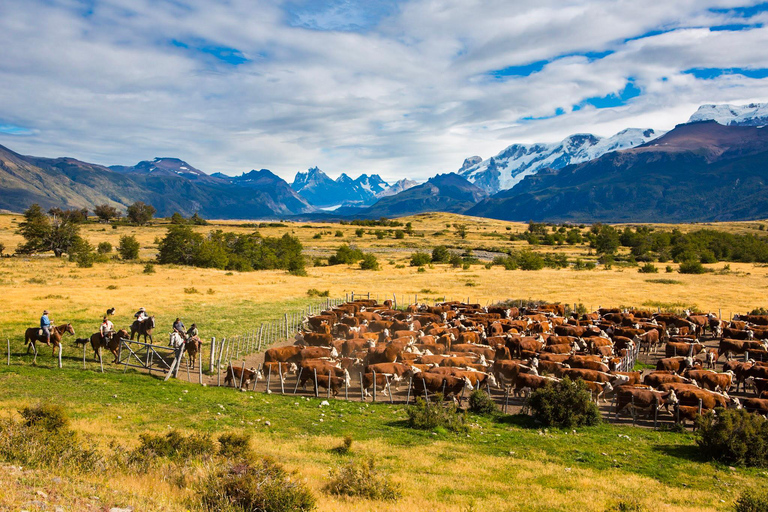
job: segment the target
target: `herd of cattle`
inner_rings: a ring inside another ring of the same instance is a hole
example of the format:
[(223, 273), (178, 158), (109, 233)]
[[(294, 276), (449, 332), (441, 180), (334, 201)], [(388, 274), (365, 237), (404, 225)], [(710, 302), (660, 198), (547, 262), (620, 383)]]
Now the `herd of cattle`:
[[(598, 403), (612, 395), (615, 402), (614, 414), (669, 413), (680, 422), (717, 407), (740, 407), (768, 415), (768, 361), (768, 315), (744, 315), (725, 322), (712, 314), (686, 312), (682, 315), (646, 311), (601, 308), (592, 314), (566, 314), (564, 305), (549, 304), (526, 308), (445, 302), (433, 306), (412, 304), (405, 311), (393, 309), (390, 301), (358, 300), (344, 303), (305, 320), (294, 345), (267, 349), (263, 366), (258, 369), (228, 366), (225, 382), (247, 386), (266, 376), (283, 381), (289, 373), (297, 376), (296, 385), (337, 394), (352, 388), (352, 376), (361, 376), (359, 384), (363, 400), (376, 388), (388, 397), (402, 385), (410, 386), (408, 396), (426, 396), (437, 393), (460, 400), (469, 391), (479, 388), (502, 390), (507, 397), (520, 397), (560, 379), (582, 380)], [(646, 353), (649, 359), (664, 349), (654, 371), (641, 372), (622, 367), (628, 354)], [(719, 359), (725, 358), (721, 372), (715, 371)], [(742, 389), (741, 399), (732, 395)], [(756, 396), (745, 396), (748, 389)]]

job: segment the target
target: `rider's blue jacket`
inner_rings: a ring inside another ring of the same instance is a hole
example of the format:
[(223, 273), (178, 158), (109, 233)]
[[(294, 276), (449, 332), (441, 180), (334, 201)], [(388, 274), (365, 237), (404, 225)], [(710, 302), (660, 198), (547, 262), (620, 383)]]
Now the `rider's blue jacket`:
[(41, 318), (40, 323), (41, 328), (50, 327), (51, 323), (47, 315), (43, 315)]

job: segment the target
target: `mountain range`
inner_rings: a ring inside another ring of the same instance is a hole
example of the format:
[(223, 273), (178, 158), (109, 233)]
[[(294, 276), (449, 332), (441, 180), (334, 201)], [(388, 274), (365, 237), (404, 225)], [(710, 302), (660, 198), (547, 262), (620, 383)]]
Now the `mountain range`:
[(0, 210), (21, 211), (36, 201), (47, 209), (52, 206), (86, 208), (105, 203), (123, 209), (137, 199), (155, 205), (160, 216), (199, 213), (205, 217), (222, 219), (392, 217), (430, 211), (443, 211), (513, 220), (626, 221), (675, 221), (733, 220), (768, 217), (765, 183), (768, 172), (768, 127), (768, 104), (702, 105), (687, 122), (666, 133), (649, 128), (630, 128), (605, 138), (587, 133), (572, 135), (557, 143), (513, 144), (491, 158), (468, 157), (456, 173), (439, 174), (422, 184), (405, 179), (391, 185), (376, 174), (362, 174), (354, 179), (343, 173), (335, 180), (316, 167), (297, 173), (291, 185), (268, 170), (252, 170), (237, 176), (204, 172), (178, 158), (160, 157), (130, 166), (104, 166), (67, 158), (44, 158), (20, 155), (0, 145)]

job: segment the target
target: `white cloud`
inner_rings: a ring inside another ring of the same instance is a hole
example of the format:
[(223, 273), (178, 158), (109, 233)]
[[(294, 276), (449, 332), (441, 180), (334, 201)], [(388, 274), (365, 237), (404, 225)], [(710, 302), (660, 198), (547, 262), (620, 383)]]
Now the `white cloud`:
[[(0, 143), (27, 154), (75, 157), (104, 164), (130, 164), (157, 156), (177, 156), (206, 171), (234, 173), (267, 167), (290, 181), (295, 172), (317, 164), (330, 174), (374, 172), (392, 180), (404, 177), (424, 179), (433, 174), (457, 169), (466, 155), (490, 156), (513, 142), (552, 141), (583, 130), (608, 136), (628, 126), (667, 129), (684, 120), (702, 103), (768, 100), (768, 79), (756, 80), (734, 75), (703, 81), (681, 71), (691, 68), (768, 68), (768, 28), (710, 32), (710, 26), (745, 22), (733, 14), (708, 11), (709, 7), (734, 7), (747, 2), (690, 0), (667, 2), (659, 9), (634, 1), (598, 1), (412, 0), (392, 10), (365, 13), (365, 2), (334, 1), (326, 10), (290, 12), (300, 6), (272, 1), (30, 0), (0, 3), (0, 123), (33, 131), (22, 136), (0, 132)], [(570, 110), (574, 104), (620, 91), (631, 77), (644, 93), (620, 108)], [(502, 80), (492, 79), (487, 72), (537, 61), (551, 61), (536, 74)], [(233, 67), (199, 48), (235, 48), (249, 61)], [(567, 54), (606, 51), (614, 52), (601, 60)], [(538, 121), (519, 122), (520, 118), (552, 116), (559, 107), (568, 114)], [(752, 18), (749, 23), (768, 22), (765, 12)], [(639, 38), (652, 31), (664, 32)]]

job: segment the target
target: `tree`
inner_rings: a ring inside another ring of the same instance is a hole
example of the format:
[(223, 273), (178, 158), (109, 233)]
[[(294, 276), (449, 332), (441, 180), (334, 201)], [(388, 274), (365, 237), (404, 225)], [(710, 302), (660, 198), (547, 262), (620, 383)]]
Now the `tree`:
[(112, 252), (113, 247), (111, 243), (106, 241), (98, 244), (97, 250), (98, 254), (108, 254)]
[(619, 233), (611, 226), (604, 225), (600, 225), (597, 233), (595, 237), (594, 246), (598, 254), (612, 254), (616, 252), (620, 245)]
[(363, 270), (379, 270), (380, 268), (379, 263), (375, 255), (369, 253), (365, 253), (363, 258), (360, 263), (360, 268)]
[(145, 225), (151, 220), (156, 212), (155, 208), (140, 201), (138, 201), (127, 207), (127, 216), (130, 221), (138, 225)]
[(445, 263), (450, 261), (451, 255), (450, 251), (446, 247), (441, 245), (442, 246), (437, 246), (433, 249), (431, 257), (432, 262), (441, 263)]
[(467, 235), (467, 226), (463, 224), (454, 224), (455, 231), (458, 236), (462, 239), (465, 239)]
[(113, 218), (118, 219), (122, 214), (114, 207), (110, 206), (107, 204), (102, 204), (95, 207), (93, 211), (100, 221), (105, 222), (109, 222)]
[(158, 254), (157, 258), (159, 263), (172, 263), (189, 265), (193, 265), (198, 258), (203, 241), (203, 236), (195, 232), (188, 226), (180, 226), (176, 225), (169, 228), (167, 234), (161, 241), (158, 247)]
[(421, 267), (430, 263), (432, 259), (429, 253), (421, 252), (412, 253), (410, 260), (410, 266), (414, 266)]
[(17, 233), (24, 237), (26, 242), (17, 248), (17, 252), (24, 254), (31, 254), (39, 252), (53, 251), (56, 257), (60, 257), (64, 253), (68, 252), (79, 240), (79, 227), (67, 218), (57, 217), (51, 218), (46, 215), (38, 204), (33, 204), (24, 213), (24, 220), (20, 223)]
[(207, 220), (203, 218), (196, 212), (193, 215), (189, 220), (189, 223), (193, 225), (207, 225), (209, 224)]
[(135, 236), (129, 235), (125, 235), (120, 237), (120, 243), (118, 247), (118, 252), (123, 260), (135, 260), (139, 258), (140, 245)]
[(178, 212), (176, 212), (171, 216), (170, 220), (171, 224), (180, 225), (187, 224), (187, 220)]

